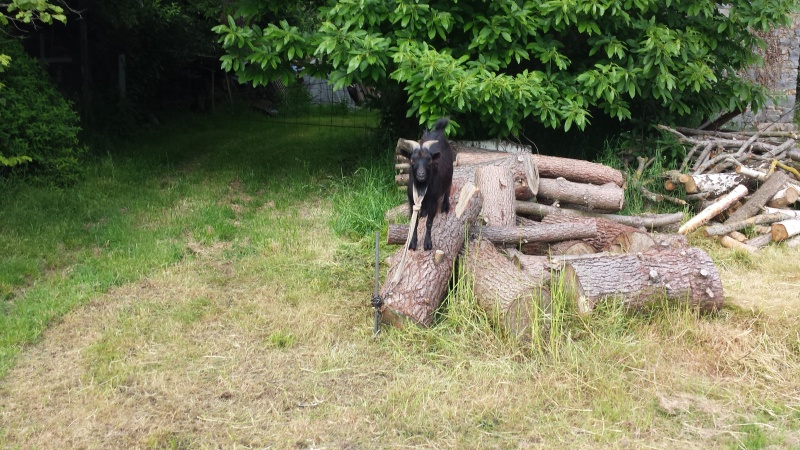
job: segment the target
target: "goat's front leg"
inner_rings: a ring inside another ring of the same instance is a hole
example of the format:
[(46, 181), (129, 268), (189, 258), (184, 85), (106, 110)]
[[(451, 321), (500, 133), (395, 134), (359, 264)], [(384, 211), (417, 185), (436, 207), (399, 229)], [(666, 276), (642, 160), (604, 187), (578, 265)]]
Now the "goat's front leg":
[(436, 214), (428, 214), (426, 222), (426, 231), (424, 243), (424, 250), (432, 250), (432, 241), (431, 236), (433, 220)]
[(418, 220), (413, 223), (409, 224), (413, 229), (411, 240), (410, 240), (408, 248), (411, 250), (416, 250), (417, 246), (417, 230)]

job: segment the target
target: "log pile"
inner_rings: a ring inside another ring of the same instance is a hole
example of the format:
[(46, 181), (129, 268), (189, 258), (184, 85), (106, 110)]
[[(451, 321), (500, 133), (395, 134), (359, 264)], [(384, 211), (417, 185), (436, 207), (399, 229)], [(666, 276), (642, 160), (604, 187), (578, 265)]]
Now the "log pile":
[[(389, 273), (381, 293), (385, 301), (382, 311), (385, 322), (400, 326), (410, 323), (427, 327), (446, 292), (454, 261), (470, 275), (478, 304), (509, 334), (523, 341), (530, 339), (534, 321), (548, 317), (553, 283), (557, 283), (578, 311), (588, 312), (603, 301), (619, 301), (634, 309), (665, 300), (684, 303), (701, 310), (712, 311), (721, 308), (723, 297), (720, 276), (714, 264), (702, 250), (690, 247), (684, 235), (658, 231), (674, 229), (683, 217), (682, 213), (627, 216), (615, 214), (623, 208), (625, 178), (620, 171), (604, 165), (585, 161), (526, 153), (504, 153), (455, 144), (456, 158), (450, 202), (456, 211), (467, 211), (456, 218), (453, 213), (437, 215), (433, 227), (433, 250), (409, 252), (401, 268), (402, 247), (391, 257)], [(410, 225), (394, 223), (396, 217), (408, 214), (408, 205), (403, 204), (388, 212), (388, 243), (404, 245)], [(398, 159), (398, 180), (402, 181), (407, 162)], [(417, 226), (425, 228), (424, 220)]]
[[(786, 131), (741, 131), (731, 132), (711, 131), (680, 127), (672, 128), (661, 125), (661, 129), (676, 137), (687, 150), (685, 158), (679, 170), (664, 173), (664, 187), (694, 204), (697, 214), (682, 226), (678, 232), (687, 234), (707, 225), (701, 232), (708, 236), (717, 238), (723, 246), (754, 252), (774, 242), (788, 241), (786, 245), (795, 246), (800, 244), (800, 223), (797, 216), (800, 196), (800, 150), (797, 142), (800, 137), (797, 133)], [(750, 229), (750, 238), (740, 232)]]

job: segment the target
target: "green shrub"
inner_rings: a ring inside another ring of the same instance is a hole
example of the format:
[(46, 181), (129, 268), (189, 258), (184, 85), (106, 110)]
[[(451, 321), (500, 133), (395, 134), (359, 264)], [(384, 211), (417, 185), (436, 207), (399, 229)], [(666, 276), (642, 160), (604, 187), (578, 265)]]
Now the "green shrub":
[(68, 184), (76, 180), (82, 172), (81, 160), (87, 150), (78, 141), (79, 117), (72, 109), (70, 104), (54, 87), (46, 73), (35, 60), (26, 55), (20, 43), (15, 40), (0, 41), (0, 54), (11, 56), (11, 62), (0, 75), (0, 84), (4, 85), (0, 90), (0, 157), (15, 164), (0, 163), (0, 177), (15, 176), (28, 176), (58, 184)]

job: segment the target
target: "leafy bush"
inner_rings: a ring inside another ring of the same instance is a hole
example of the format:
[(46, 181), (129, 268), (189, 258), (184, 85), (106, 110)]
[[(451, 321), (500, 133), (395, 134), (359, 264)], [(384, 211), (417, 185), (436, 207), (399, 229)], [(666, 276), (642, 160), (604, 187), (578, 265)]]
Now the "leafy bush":
[[(725, 3), (688, 0), (636, 0), (623, 2), (586, 0), (516, 1), (487, 2), (480, 0), (414, 2), (369, 0), (337, 0), (318, 10), (318, 29), (310, 33), (291, 19), (272, 21), (263, 8), (242, 9), (243, 21), (229, 16), (227, 23), (214, 27), (227, 54), (222, 57), (222, 67), (236, 73), (240, 81), (262, 84), (275, 79), (291, 80), (291, 66), (301, 62), (327, 74), (339, 86), (360, 82), (380, 86), (393, 81), (404, 87), (408, 100), (407, 114), (430, 126), (439, 116), (453, 114), (452, 126), (468, 128), (467, 120), (481, 124), (492, 135), (520, 134), (528, 122), (566, 131), (608, 118), (630, 123), (645, 117), (652, 121), (696, 120), (723, 111), (760, 108), (766, 99), (764, 89), (742, 78), (740, 74), (761, 61), (755, 50), (765, 42), (757, 33), (788, 24), (798, 2), (791, 0), (733, 0)], [(274, 5), (276, 0), (250, 0), (241, 4)]]
[(76, 180), (82, 172), (81, 160), (86, 150), (78, 141), (79, 117), (72, 109), (70, 103), (55, 89), (44, 70), (33, 59), (26, 55), (19, 42), (15, 40), (0, 42), (0, 54), (8, 55), (12, 62), (0, 75), (0, 84), (4, 85), (0, 90), (0, 176), (7, 176), (12, 174), (30, 176), (59, 184), (67, 184)]

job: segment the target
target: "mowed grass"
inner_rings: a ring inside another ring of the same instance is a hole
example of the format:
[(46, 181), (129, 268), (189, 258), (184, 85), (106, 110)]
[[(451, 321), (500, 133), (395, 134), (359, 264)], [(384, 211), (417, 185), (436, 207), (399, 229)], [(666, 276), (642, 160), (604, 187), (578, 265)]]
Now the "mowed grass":
[[(611, 304), (582, 317), (554, 289), (555, 321), (529, 346), (511, 341), (475, 303), (468, 274), (458, 270), (453, 289), (431, 328), (385, 329), (376, 341), (372, 339), (370, 307), (374, 229), (385, 233), (382, 212), (404, 200), (393, 184), (389, 150), (350, 130), (270, 125), (258, 116), (194, 117), (145, 134), (99, 160), (86, 183), (64, 191), (20, 188), (3, 196), (0, 235), (4, 255), (17, 262), (3, 267), (5, 319), (23, 331), (4, 334), (4, 378), (0, 385), (0, 443), (5, 447), (42, 448), (681, 448), (798, 448), (800, 444), (800, 340), (796, 318), (730, 306), (711, 316), (669, 304), (656, 307), (646, 315), (634, 315)], [(713, 253), (726, 279), (743, 278), (767, 261), (718, 250)], [(789, 271), (797, 257), (784, 249), (769, 254), (776, 270), (781, 260)], [(383, 257), (397, 247), (382, 245)]]

